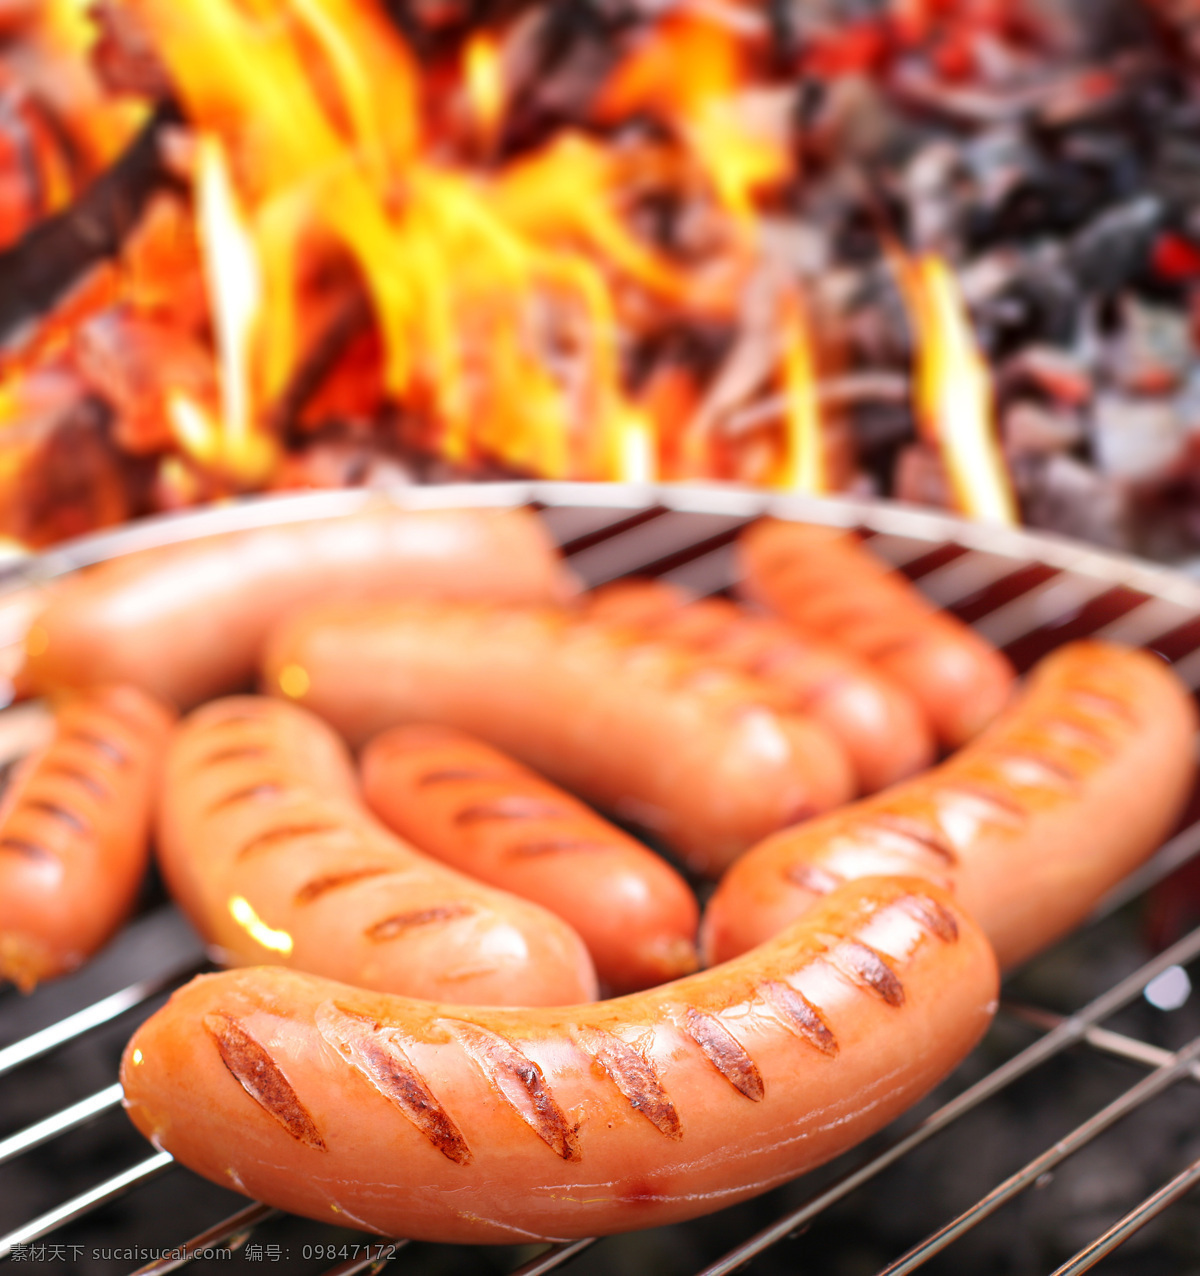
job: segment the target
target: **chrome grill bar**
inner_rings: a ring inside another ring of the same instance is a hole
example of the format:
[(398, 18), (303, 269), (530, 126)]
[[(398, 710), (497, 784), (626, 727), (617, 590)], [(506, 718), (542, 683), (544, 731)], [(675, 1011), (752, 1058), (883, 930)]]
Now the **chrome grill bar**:
[(115, 1083), (98, 1092), (0, 1141), (0, 1165), (62, 1134), (83, 1124), (104, 1112), (121, 1105), (122, 1087)]
[(1200, 1057), (1200, 1039), (1197, 1039), (1092, 1117), (999, 1185), (969, 1209), (883, 1270), (878, 1276), (906, 1276), (946, 1248), (966, 1231), (977, 1224), (1110, 1127), (1193, 1072), (1196, 1060)]
[(1076, 1276), (1091, 1269), (1126, 1240), (1193, 1189), (1200, 1181), (1200, 1160), (1197, 1160), (1130, 1212), (1094, 1242), (1054, 1272), (1051, 1276)]
[(189, 962), (158, 975), (134, 983), (67, 1017), (0, 1050), (0, 1076), (49, 1053), (135, 1008), (176, 982), (200, 971), (204, 966)]
[(137, 1269), (133, 1276), (163, 1276), (184, 1266), (192, 1260), (192, 1256), (209, 1248), (233, 1241), (244, 1241), (260, 1223), (277, 1216), (280, 1211), (260, 1203), (253, 1203), (186, 1241), (180, 1246), (181, 1256), (155, 1260)]
[[(628, 574), (653, 574), (703, 593), (723, 591), (736, 583), (733, 540), (739, 528), (766, 512), (865, 529), (875, 553), (908, 572), (936, 603), (954, 608), (1025, 660), (1068, 634), (1089, 633), (1116, 641), (1162, 647), (1193, 682), (1200, 682), (1200, 586), (1160, 569), (1020, 532), (965, 526), (941, 515), (857, 502), (823, 503), (722, 489), (595, 488), (570, 484), (505, 484), (487, 488), (420, 489), (390, 494), (342, 493), (223, 510), (215, 521), (192, 515), (170, 522), (168, 539), (179, 539), (204, 526), (237, 527), (242, 519), (281, 523), (295, 517), (330, 517), (383, 500), (428, 507), (533, 502), (585, 581), (594, 585)], [(1143, 1096), (1195, 1072), (1194, 1047), (1179, 1056), (1100, 1025), (1104, 1019), (1136, 998), (1158, 972), (1200, 958), (1200, 932), (1196, 930), (1067, 1019), (1036, 1006), (1017, 1009), (1047, 1034), (941, 1107), (914, 1129), (704, 1268), (699, 1276), (733, 1272), (861, 1188), (935, 1135), (1072, 1045), (1080, 1044), (1157, 1069), (1126, 1094)], [(159, 976), (136, 981), (0, 1051), (0, 1076), (135, 1009), (198, 967), (191, 961)], [(99, 1206), (155, 1177), (173, 1163), (159, 1153), (0, 1237), (0, 1256), (87, 1215)], [(18, 589), (161, 536), (145, 525), (66, 547), (7, 578)], [(1192, 1166), (1139, 1205), (1056, 1274), (1086, 1270), (1191, 1188), (1197, 1171)], [(0, 1142), (0, 1164), (115, 1107), (117, 1087), (110, 1085)], [(1200, 853), (1200, 822), (1183, 829), (1103, 904), (1098, 917), (1127, 902)], [(201, 1232), (182, 1247), (189, 1252), (232, 1239), (235, 1245), (276, 1211), (251, 1204)], [(1019, 1189), (1057, 1144), (946, 1227), (956, 1229), (937, 1247), (944, 1247)], [(553, 1246), (514, 1270), (521, 1276), (537, 1276), (562, 1268), (604, 1240), (587, 1239)], [(1073, 1151), (1114, 1119), (1111, 1104), (1065, 1137)], [(377, 1270), (387, 1261), (367, 1254), (329, 1269), (326, 1276)], [(937, 1251), (926, 1241), (884, 1270), (898, 1273)], [(141, 1269), (140, 1276), (176, 1270), (160, 1263)], [(1116, 1112), (1133, 1111), (1139, 1102), (1123, 1096)]]
[(45, 1236), (157, 1176), (175, 1163), (167, 1152), (158, 1152), (153, 1156), (110, 1178), (87, 1191), (0, 1237), (0, 1259), (10, 1257), (14, 1249)]

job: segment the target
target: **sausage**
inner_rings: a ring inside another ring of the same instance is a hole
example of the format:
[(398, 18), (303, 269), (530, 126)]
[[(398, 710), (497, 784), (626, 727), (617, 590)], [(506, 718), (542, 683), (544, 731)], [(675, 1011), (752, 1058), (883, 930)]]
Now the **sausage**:
[(390, 1235), (433, 1241), (504, 1243), (582, 1237), (675, 1222), (754, 1196), (838, 1154), (886, 1124), (944, 1076), (981, 1036), (996, 1002), (997, 976), (991, 948), (962, 908), (929, 883), (904, 878), (854, 882), (821, 902), (809, 919), (735, 962), (623, 999), (564, 1009), (483, 1010), (374, 994), (290, 971), (264, 968), (199, 977), (139, 1028), (125, 1051), (122, 1074), (127, 1112), (144, 1135), (197, 1173), (288, 1211)]
[(933, 607), (905, 578), (876, 561), (853, 534), (835, 529), (766, 519), (744, 531), (737, 545), (746, 594), (804, 632), (822, 638), (868, 661), (914, 696), (924, 710), (940, 742), (952, 749), (972, 738), (1003, 709), (1011, 694), (1015, 674), (1005, 657), (965, 624)]
[(452, 729), (425, 725), (395, 728), (372, 740), (360, 760), (365, 801), (388, 826), (426, 853), (474, 877), (538, 903), (568, 922), (584, 939), (603, 984), (615, 992), (633, 991), (677, 977), (696, 969), (697, 902), (686, 882), (661, 858), (566, 793), (487, 744)]
[(545, 1005), (592, 999), (597, 995), (596, 977), (582, 940), (561, 920), (536, 905), (483, 885), (420, 854), (376, 823), (359, 800), (353, 765), (343, 745), (322, 722), (293, 705), (260, 697), (233, 697), (204, 706), (183, 723), (167, 754), (157, 847), (166, 885), (195, 926), (228, 963), (280, 963), (372, 988), (455, 1002)]
[(148, 862), (151, 809), (161, 757), (173, 715), (165, 707), (132, 686), (96, 687), (61, 705), (56, 711), (52, 740), (16, 766), (0, 807), (0, 976), (29, 992), (39, 981), (69, 973), (99, 949), (119, 927), (132, 908)]
[(716, 669), (676, 644), (641, 639), (627, 631), (557, 610), (416, 602), (400, 604), (332, 604), (295, 616), (272, 633), (264, 659), (266, 689), (294, 697), (356, 745), (391, 725), (429, 721), (460, 728), (504, 750), (584, 799), (652, 831), (701, 872), (716, 872), (768, 832), (844, 801), (853, 791), (853, 777), (844, 752), (822, 727), (779, 706), (782, 694), (768, 685), (730, 670)]
[(571, 585), (539, 520), (525, 510), (400, 511), (386, 507), (345, 517), (255, 528), (126, 555), (64, 580), (28, 632), (22, 688), (34, 692), (120, 681), (133, 683), (183, 709), (250, 684), (262, 640), (276, 617), (307, 600), (340, 595), (480, 597), (519, 602), (558, 599), (570, 592)]
[(722, 597), (692, 600), (685, 590), (655, 580), (624, 580), (582, 597), (588, 614), (689, 646), (710, 659), (782, 686), (790, 693), (792, 708), (822, 724), (844, 748), (854, 768), (861, 792), (873, 792), (925, 769), (934, 759), (934, 740), (923, 713), (910, 694), (862, 660), (827, 643), (806, 637), (782, 621), (749, 611)]
[(1080, 922), (1102, 895), (1158, 846), (1179, 815), (1193, 782), (1196, 714), (1189, 692), (1158, 657), (1093, 641), (1066, 645), (1039, 665), (1020, 698), (982, 737), (930, 773), (815, 822), (769, 839), (742, 858), (721, 881), (702, 923), (703, 950), (712, 961), (723, 961), (758, 944), (804, 915), (823, 893), (858, 875), (885, 873), (919, 874), (948, 887), (982, 925), (1006, 969), (1024, 960)]

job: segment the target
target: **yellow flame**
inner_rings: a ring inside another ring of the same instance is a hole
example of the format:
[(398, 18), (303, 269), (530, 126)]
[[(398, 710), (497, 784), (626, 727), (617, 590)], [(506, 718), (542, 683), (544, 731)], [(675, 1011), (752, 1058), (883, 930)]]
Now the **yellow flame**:
[(943, 259), (927, 254), (907, 263), (902, 273), (915, 325), (918, 349), (915, 377), (916, 410), (921, 431), (940, 449), (956, 503), (962, 512), (976, 519), (1011, 524), (1018, 522), (1017, 504), (995, 431), (991, 381), (987, 367), (976, 345), (969, 317), (952, 273)]
[(653, 483), (658, 477), (657, 437), (654, 424), (648, 415), (629, 404), (623, 405), (614, 412), (613, 430), (616, 436), (616, 459), (614, 480), (633, 483)]
[(781, 322), (783, 387), (785, 403), (785, 453), (779, 485), (787, 489), (819, 495), (829, 490), (829, 485), (810, 331), (806, 316), (799, 300), (791, 295), (784, 298)]
[(463, 57), (463, 74), (466, 88), (481, 142), (489, 150), (494, 146), (502, 123), (506, 103), (501, 60), (494, 39), (483, 31), (473, 36), (466, 45)]
[(746, 79), (742, 49), (733, 33), (718, 23), (694, 14), (672, 16), (660, 24), (638, 52), (623, 62), (606, 88), (601, 110), (624, 112), (651, 107), (670, 117), (705, 172), (718, 199), (745, 238), (757, 234), (753, 196), (757, 190), (783, 179), (792, 165), (785, 146), (749, 126), (736, 98)]
[[(166, 63), (186, 114), (202, 128), (219, 130), (239, 179), (240, 205), (214, 142), (203, 144), (198, 189), (221, 365), (222, 413), (215, 445), (210, 408), (174, 396), (171, 425), (195, 456), (238, 457), (259, 434), (254, 428), (285, 386), (303, 331), (297, 257), (300, 246), (339, 266), (349, 258), (371, 299), (383, 347), (383, 387), (453, 460), (468, 461), (480, 450), (516, 468), (558, 478), (612, 474), (657, 478), (659, 442), (650, 419), (631, 408), (624, 388), (620, 334), (627, 314), (653, 313), (665, 301), (697, 313), (727, 313), (738, 290), (731, 274), (704, 272), (703, 282), (639, 238), (620, 207), (634, 166), (630, 152), (572, 131), (494, 172), (471, 174), (424, 138), (417, 70), (377, 0), (128, 0)], [(706, 175), (731, 216), (750, 217), (752, 191), (785, 168), (787, 157), (757, 138), (716, 100), (743, 78), (740, 53), (709, 23), (683, 24), (684, 34), (665, 65), (668, 88), (683, 65), (687, 88), (669, 104), (696, 156), (683, 167)], [(478, 36), (466, 49), (460, 73), (480, 136), (499, 127), (506, 106), (499, 51), (490, 37)], [(650, 77), (653, 97), (665, 81), (661, 64)], [(679, 55), (695, 46), (699, 67)]]
[(221, 143), (212, 135), (202, 135), (197, 148), (196, 188), (198, 225), (218, 355), (223, 424), (232, 449), (244, 443), (251, 428), (252, 407), (250, 357), (255, 324), (262, 304), (262, 282), (258, 259), (235, 193)]
[(261, 920), (249, 902), (243, 896), (232, 896), (228, 903), (229, 912), (236, 922), (262, 947), (285, 956), (292, 952), (294, 942), (290, 934), (285, 931), (273, 929)]

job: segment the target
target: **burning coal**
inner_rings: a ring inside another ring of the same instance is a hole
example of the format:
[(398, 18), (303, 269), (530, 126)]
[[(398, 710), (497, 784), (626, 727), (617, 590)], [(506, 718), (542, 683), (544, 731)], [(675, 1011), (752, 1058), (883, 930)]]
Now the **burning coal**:
[[(1187, 302), (1200, 276), (1200, 225), (1187, 194), (1108, 188), (1145, 120), (1150, 83), (1166, 120), (1184, 108), (1189, 48), (1179, 7), (1140, 8), (1114, 37), (1115, 13), (1066, 3), (1052, 17), (992, 0), (900, 0), (873, 6), (696, 0), (466, 5), (367, 0), (109, 0), (90, 16), (73, 0), (4, 7), (0, 181), (0, 288), (2, 530), (34, 545), (141, 513), (258, 489), (463, 477), (737, 481), (805, 491), (873, 491), (948, 505), (983, 520), (1039, 522), (1120, 542), (1149, 486), (1160, 508), (1189, 507), (1192, 354)], [(1157, 182), (1171, 128), (1139, 161)], [(1088, 522), (1108, 502), (1107, 525)]]

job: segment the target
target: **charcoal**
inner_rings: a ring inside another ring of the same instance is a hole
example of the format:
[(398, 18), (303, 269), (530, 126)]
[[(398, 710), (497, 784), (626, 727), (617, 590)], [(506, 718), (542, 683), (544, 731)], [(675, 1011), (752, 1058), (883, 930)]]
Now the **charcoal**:
[(1051, 346), (1031, 344), (1024, 347), (1006, 361), (1001, 370), (998, 388), (1001, 399), (1009, 399), (1031, 391), (1064, 407), (1080, 407), (1091, 399), (1093, 388), (1091, 369), (1078, 353)]
[(1002, 415), (1002, 435), (1005, 453), (1010, 458), (1028, 455), (1043, 455), (1070, 450), (1083, 442), (1086, 436), (1085, 426), (1080, 414), (1068, 408), (1023, 401), (1018, 401), (1010, 406)]
[(953, 506), (951, 489), (940, 452), (922, 441), (905, 446), (898, 455), (893, 476), (893, 496), (904, 503), (945, 508)]
[(1072, 239), (1068, 248), (1068, 257), (1072, 271), (1082, 287), (1095, 292), (1112, 294), (1119, 291), (1144, 270), (1154, 240), (1163, 225), (1165, 206), (1157, 196), (1148, 193), (1102, 213)]
[(1200, 367), (1193, 367), (1190, 371), (1174, 401), (1174, 410), (1183, 428), (1192, 438), (1200, 440)]
[(963, 189), (970, 180), (961, 149), (947, 139), (938, 139), (922, 145), (911, 158), (904, 171), (903, 186), (909, 210), (909, 241), (916, 250), (941, 249), (958, 238), (965, 213), (962, 207)]
[(171, 184), (158, 148), (158, 131), (178, 117), (173, 107), (158, 109), (115, 163), (68, 207), (41, 222), (16, 244), (0, 254), (0, 342), (11, 342), (34, 323), (79, 280), (88, 268), (116, 253), (153, 193)]
[(1024, 516), (1033, 526), (1117, 550), (1130, 548), (1129, 503), (1126, 492), (1114, 479), (1099, 473), (1088, 464), (1066, 453), (1055, 453), (1021, 469), (1018, 482)]
[(1121, 322), (1119, 335), (1111, 344), (1106, 370), (1114, 385), (1132, 394), (1164, 395), (1174, 392), (1186, 376), (1194, 358), (1188, 316), (1177, 308), (1150, 305), (1128, 294), (1120, 299)]
[(1184, 431), (1170, 399), (1138, 399), (1105, 390), (1096, 396), (1091, 417), (1091, 451), (1099, 468), (1107, 476), (1128, 480), (1143, 480), (1163, 471), (1178, 457), (1185, 443)]
[(1200, 136), (1194, 133), (1190, 135), (1172, 130), (1161, 138), (1154, 158), (1153, 189), (1171, 208), (1180, 210), (1186, 218), (1200, 203)]
[(994, 360), (1001, 360), (1029, 342), (1063, 346), (1071, 345), (1079, 320), (1079, 291), (1076, 281), (1069, 272), (1044, 255), (1031, 258), (1014, 278), (995, 293), (971, 308), (981, 348)]

